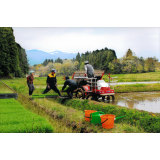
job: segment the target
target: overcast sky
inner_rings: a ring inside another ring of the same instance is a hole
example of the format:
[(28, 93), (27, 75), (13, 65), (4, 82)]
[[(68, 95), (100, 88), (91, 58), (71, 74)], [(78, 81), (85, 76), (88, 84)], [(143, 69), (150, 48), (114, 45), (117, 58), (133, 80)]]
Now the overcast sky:
[(126, 52), (130, 48), (134, 53), (135, 51), (136, 56), (141, 57), (141, 56), (145, 58), (150, 57), (154, 57), (154, 56), (160, 60), (160, 28), (138, 27), (112, 27), (114, 28), (108, 27), (85, 27), (77, 28), (67, 27), (69, 28), (61, 27), (57, 28), (57, 27), (17, 27), (13, 27), (16, 42), (20, 44), (25, 50), (30, 50), (34, 49), (41, 50), (47, 52), (51, 52), (57, 50), (66, 52), (71, 53), (84, 53), (87, 51), (92, 51), (97, 49), (101, 49), (107, 47), (108, 49), (112, 49), (116, 51), (117, 58), (121, 58)]

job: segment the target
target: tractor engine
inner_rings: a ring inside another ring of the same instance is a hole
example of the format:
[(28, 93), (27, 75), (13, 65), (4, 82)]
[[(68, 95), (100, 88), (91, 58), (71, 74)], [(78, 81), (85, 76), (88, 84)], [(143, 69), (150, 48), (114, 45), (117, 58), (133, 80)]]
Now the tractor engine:
[(100, 90), (101, 90), (101, 87), (108, 87), (108, 84), (103, 80), (98, 80), (97, 83), (97, 89)]

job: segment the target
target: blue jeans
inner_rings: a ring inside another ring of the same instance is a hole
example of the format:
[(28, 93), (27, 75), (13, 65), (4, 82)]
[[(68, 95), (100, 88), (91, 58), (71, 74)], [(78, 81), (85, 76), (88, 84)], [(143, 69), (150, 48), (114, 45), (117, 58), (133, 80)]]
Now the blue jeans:
[(33, 84), (28, 83), (29, 91), (29, 95), (33, 95), (32, 94), (35, 89)]

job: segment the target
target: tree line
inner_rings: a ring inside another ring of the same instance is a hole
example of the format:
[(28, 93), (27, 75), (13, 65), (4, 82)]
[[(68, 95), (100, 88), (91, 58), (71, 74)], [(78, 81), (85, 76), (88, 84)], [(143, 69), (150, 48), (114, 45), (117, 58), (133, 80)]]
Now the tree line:
[(27, 74), (29, 70), (29, 66), (26, 53), (24, 49), (17, 43), (15, 42), (15, 38), (13, 33), (13, 29), (10, 27), (0, 27), (0, 64), (0, 77), (4, 77), (8, 76), (12, 77), (15, 74), (16, 77), (24, 77), (26, 73)]
[(76, 69), (79, 64), (79, 62), (78, 61), (74, 61), (70, 59), (66, 59), (68, 60), (62, 60), (62, 63), (54, 61), (52, 62), (54, 63), (50, 62), (45, 66), (44, 66), (41, 64), (36, 65), (32, 66), (30, 66), (30, 70), (34, 70), (35, 71), (35, 75), (39, 75), (41, 77), (47, 76), (50, 73), (51, 69), (55, 68), (57, 72), (56, 71), (56, 75), (67, 75), (71, 76), (76, 70)]
[[(95, 70), (104, 70), (106, 74), (107, 73), (117, 74), (134, 73), (154, 72), (156, 67), (159, 66), (160, 68), (160, 63), (159, 63), (157, 58), (155, 57), (147, 57), (149, 58), (145, 59), (142, 57), (137, 57), (134, 52), (133, 53), (131, 49), (128, 49), (123, 57), (118, 59), (114, 50), (106, 48), (100, 50), (96, 50), (92, 52), (87, 52), (80, 54), (78, 51), (76, 58), (74, 58), (70, 60), (63, 60), (59, 58), (55, 61), (51, 60), (47, 60), (47, 59), (41, 64), (33, 66), (30, 66), (31, 69), (35, 70), (35, 73), (41, 76), (47, 76), (51, 69), (54, 68), (57, 70), (57, 75), (71, 75), (76, 71), (80, 70), (80, 71), (84, 70), (84, 64), (86, 60), (88, 60)], [(45, 63), (47, 65), (42, 65)]]
[(156, 66), (157, 68), (160, 64), (158, 61), (159, 60), (155, 57), (149, 57), (146, 59), (145, 59), (142, 57), (137, 57), (135, 53), (130, 49), (128, 49), (126, 53), (122, 58), (118, 59), (114, 59), (113, 61), (109, 62), (109, 68), (108, 72), (115, 73), (115, 74), (119, 74), (124, 73), (122, 74), (129, 73), (140, 73), (151, 72), (155, 72)]
[(114, 50), (108, 49), (106, 46), (106, 48), (99, 50), (98, 50), (91, 52), (87, 52), (80, 54), (78, 53), (75, 60), (77, 60), (79, 63), (77, 70), (83, 70), (83, 68), (85, 60), (88, 60), (95, 70), (103, 70), (107, 73), (121, 74), (130, 73), (137, 73), (154, 72), (156, 67), (159, 65), (158, 60), (156, 57), (149, 57), (146, 59), (145, 59), (142, 57), (137, 57), (135, 53), (130, 49), (128, 49), (123, 57), (119, 59), (117, 58), (116, 53)]
[(92, 52), (88, 52), (88, 51), (84, 53), (80, 54), (78, 51), (78, 53), (75, 59), (75, 60), (79, 62), (79, 64), (77, 70), (84, 70), (84, 64), (87, 59), (91, 65), (92, 65), (95, 70), (105, 70), (105, 72), (108, 72), (109, 68), (109, 63), (113, 61), (115, 59), (117, 59), (116, 52), (114, 50), (110, 49), (109, 50), (106, 46), (106, 48), (100, 50), (96, 50)]
[(57, 58), (54, 62), (53, 59), (45, 59), (43, 63), (29, 67), (26, 53), (24, 49), (19, 44), (15, 42), (15, 38), (13, 33), (13, 29), (10, 27), (0, 27), (0, 77), (4, 77), (9, 75), (13, 76), (15, 72), (15, 77), (24, 77), (29, 71), (31, 69), (35, 71), (35, 73), (41, 76), (46, 76), (50, 71), (54, 67), (57, 71), (57, 75), (72, 75), (76, 71), (80, 70), (84, 70), (84, 64), (87, 59), (95, 70), (103, 70), (107, 73), (123, 74), (126, 73), (135, 73), (154, 72), (158, 65), (160, 68), (160, 64), (156, 57), (148, 57), (146, 60), (142, 57), (137, 57), (135, 53), (130, 49), (128, 49), (123, 57), (118, 59), (115, 51), (106, 47), (104, 49), (92, 51), (92, 52), (87, 51), (84, 53), (77, 53), (76, 58), (70, 59), (72, 60), (67, 59), (63, 60), (61, 58)]
[(55, 63), (61, 63), (62, 65), (63, 61), (63, 60), (58, 57), (55, 61), (52, 59), (45, 59), (43, 63), (40, 63), (44, 66), (48, 66), (46, 65), (50, 62)]

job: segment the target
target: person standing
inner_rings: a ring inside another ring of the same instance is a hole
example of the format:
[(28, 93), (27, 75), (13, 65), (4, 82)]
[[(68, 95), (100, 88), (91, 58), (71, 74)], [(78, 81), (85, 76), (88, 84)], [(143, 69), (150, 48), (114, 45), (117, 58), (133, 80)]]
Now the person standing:
[(29, 95), (30, 97), (35, 89), (33, 83), (34, 78), (33, 74), (34, 76), (34, 71), (32, 71), (34, 70), (30, 71), (30, 74), (27, 78), (27, 82), (29, 89)]
[(69, 79), (69, 76), (63, 77), (64, 81), (65, 79), (64, 85), (61, 92), (63, 92), (67, 85), (70, 87), (66, 90), (66, 91), (70, 99), (74, 98), (73, 97), (73, 92), (76, 88), (77, 90), (77, 85), (75, 81), (71, 79)]
[(85, 61), (85, 67), (84, 65), (85, 69), (85, 77), (87, 74), (88, 78), (90, 78), (94, 77), (94, 70), (92, 66), (93, 65), (90, 65), (88, 61)]
[(51, 90), (51, 89), (55, 91), (55, 92), (59, 94), (60, 97), (61, 95), (61, 94), (57, 87), (56, 71), (55, 69), (54, 69), (52, 69), (51, 72), (47, 77), (47, 81), (45, 82), (47, 82), (47, 86), (43, 93), (41, 94), (44, 94)]

